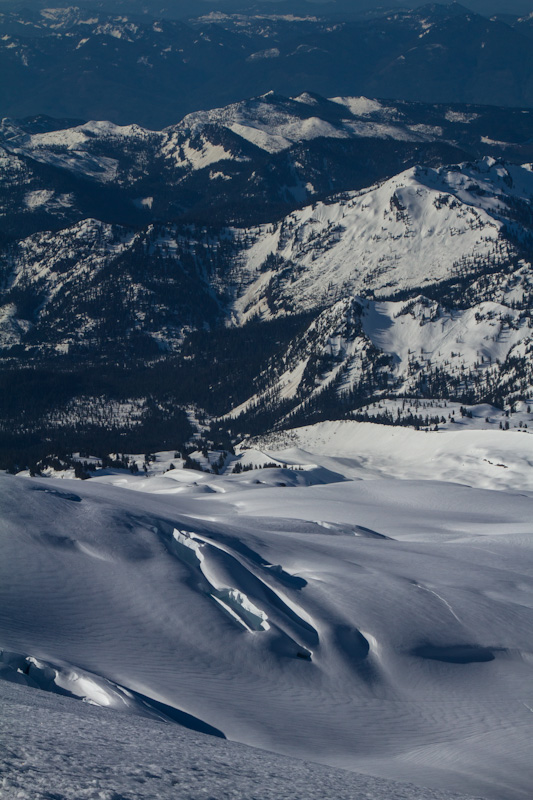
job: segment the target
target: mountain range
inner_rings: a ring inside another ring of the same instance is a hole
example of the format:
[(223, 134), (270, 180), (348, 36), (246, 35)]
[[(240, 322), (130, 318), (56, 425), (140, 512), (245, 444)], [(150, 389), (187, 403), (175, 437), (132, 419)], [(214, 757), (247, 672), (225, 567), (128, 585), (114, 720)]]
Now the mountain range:
[(533, 106), (531, 17), (484, 17), (457, 3), (449, 5), (430, 4), (413, 9), (397, 9), (350, 19), (322, 13), (326, 7), (307, 4), (296, 14), (271, 3), (254, 9), (214, 11), (181, 19), (156, 18), (148, 14), (116, 13), (77, 7), (28, 9), (7, 6), (0, 16), (0, 69), (11, 78), (0, 87), (0, 115), (19, 118), (38, 113), (61, 118), (108, 119), (118, 124), (138, 123), (152, 129), (170, 125), (188, 113), (224, 105), (271, 90), (294, 97), (310, 89), (323, 95), (360, 95), (437, 103), (469, 103), (527, 107)]
[(211, 111), (194, 113), (162, 132), (104, 122), (66, 122), (40, 117), (2, 122), (4, 244), (0, 256), (1, 287), (0, 335), (3, 394), (4, 463), (19, 462), (27, 448), (63, 450), (72, 434), (94, 448), (145, 450), (186, 440), (201, 417), (212, 425), (212, 436), (226, 443), (238, 433), (261, 433), (273, 427), (351, 415), (377, 398), (413, 395), (510, 406), (531, 395), (531, 255), (533, 239), (530, 111), (468, 106), (440, 106), (352, 97), (328, 99), (307, 93), (292, 99), (272, 94)]
[(475, 160), (486, 155), (520, 164), (533, 161), (533, 110), (479, 106), (441, 105), (347, 97), (326, 98), (307, 92), (292, 99), (271, 93), (219, 109), (189, 114), (181, 122), (156, 132), (136, 125), (118, 126), (111, 122), (54, 119), (38, 115), (19, 121), (6, 118), (0, 123), (0, 151), (3, 160), (2, 187), (3, 236), (7, 238), (45, 229), (56, 229), (89, 216), (108, 222), (139, 224), (155, 221), (189, 221), (239, 225), (277, 220), (290, 210), (341, 191), (363, 188), (420, 163), (430, 167)]

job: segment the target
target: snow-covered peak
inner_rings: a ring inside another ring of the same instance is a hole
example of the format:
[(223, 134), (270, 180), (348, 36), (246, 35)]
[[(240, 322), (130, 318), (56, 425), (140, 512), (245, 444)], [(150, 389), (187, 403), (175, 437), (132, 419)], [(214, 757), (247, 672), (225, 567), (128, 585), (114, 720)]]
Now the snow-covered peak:
[(290, 147), (297, 140), (331, 134), (333, 130), (328, 124), (318, 120), (302, 120), (300, 116), (272, 102), (274, 95), (270, 93), (255, 100), (233, 104), (227, 107), (204, 112), (196, 112), (185, 117), (179, 128), (188, 128), (194, 132), (201, 131), (205, 126), (215, 124), (228, 128), (230, 131), (260, 148), (272, 153), (279, 152)]
[[(117, 178), (124, 146), (128, 143), (138, 149), (148, 145), (152, 147), (163, 140), (163, 134), (145, 129), (135, 124), (120, 126), (108, 121), (91, 121), (65, 128), (54, 128), (40, 132), (29, 132), (26, 126), (4, 118), (0, 127), (0, 136), (5, 142), (5, 147), (20, 155), (28, 156), (37, 161), (48, 164), (103, 183), (109, 183)], [(107, 146), (114, 154), (102, 154), (102, 150)]]
[(135, 124), (120, 126), (108, 121), (98, 121), (93, 120), (72, 128), (41, 133), (31, 135), (29, 142), (29, 148), (42, 148), (58, 146), (70, 149), (76, 149), (95, 139), (118, 138), (145, 138), (155, 135), (154, 131), (149, 131)]
[[(250, 280), (249, 286), (234, 306), (239, 318), (246, 318), (261, 308), (264, 314), (263, 298), (266, 291), (271, 297), (273, 286), (281, 309), (286, 305), (307, 308), (341, 294), (364, 291), (367, 287), (385, 296), (398, 290), (430, 285), (452, 277), (467, 265), (493, 258), (504, 264), (510, 250), (500, 242), (502, 226), (511, 213), (508, 204), (509, 195), (529, 199), (533, 194), (533, 181), (531, 173), (518, 167), (485, 160), (479, 164), (437, 169), (414, 167), (381, 184), (331, 203), (318, 203), (295, 212), (274, 228), (259, 231), (253, 244), (243, 258), (244, 269)], [(279, 260), (277, 269), (283, 279), (265, 265), (274, 254)]]
[(358, 117), (366, 117), (378, 113), (383, 113), (398, 114), (396, 107), (388, 106), (377, 100), (361, 96), (362, 97), (335, 97), (331, 98), (332, 101), (348, 109), (351, 114)]
[[(221, 126), (267, 152), (276, 153), (288, 149), (298, 142), (321, 138), (334, 138), (347, 139), (355, 137), (364, 137), (405, 141), (421, 141), (442, 135), (442, 130), (425, 126), (405, 125), (398, 121), (402, 115), (397, 108), (366, 98), (334, 98), (331, 102), (305, 92), (294, 99), (281, 97), (272, 91), (257, 98), (216, 109), (189, 114), (175, 129), (199, 132), (207, 126), (215, 124)], [(335, 102), (334, 112), (327, 106)]]
[(82, 20), (83, 14), (82, 10), (76, 6), (71, 6), (67, 7), (62, 7), (44, 8), (40, 9), (39, 14), (44, 24), (50, 29), (60, 31), (66, 29), (78, 23)]

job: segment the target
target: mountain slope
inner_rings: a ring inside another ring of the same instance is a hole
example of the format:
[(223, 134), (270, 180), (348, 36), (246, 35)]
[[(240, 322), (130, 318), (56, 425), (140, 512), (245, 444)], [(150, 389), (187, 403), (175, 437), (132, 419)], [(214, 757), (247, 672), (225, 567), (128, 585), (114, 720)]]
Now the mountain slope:
[[(69, 303), (92, 304), (102, 318), (115, 319), (118, 331), (137, 327), (133, 319), (127, 324), (117, 319), (111, 296), (119, 294), (124, 313), (136, 315), (140, 333), (157, 338), (165, 348), (171, 346), (172, 333), (162, 327), (165, 318), (175, 316), (174, 327), (197, 326), (230, 315), (238, 325), (259, 314), (267, 317), (320, 309), (334, 300), (360, 293), (384, 297), (442, 286), (438, 293), (458, 304), (452, 287), (490, 273), (512, 272), (523, 276), (521, 283), (527, 293), (527, 277), (520, 256), (528, 248), (533, 234), (529, 213), (533, 187), (531, 171), (489, 159), (482, 162), (438, 170), (415, 168), (364, 191), (297, 211), (277, 224), (246, 229), (230, 228), (217, 231), (198, 228), (156, 225), (134, 232), (88, 220), (57, 233), (36, 234), (7, 249), (3, 265), (5, 302), (28, 307), (27, 323), (42, 325), (51, 313), (50, 327), (34, 330), (31, 340), (44, 343), (53, 335), (64, 346), (60, 328), (70, 321), (67, 309), (60, 299), (63, 294)], [(91, 348), (82, 312), (73, 308), (71, 323), (77, 325), (77, 338)], [(515, 287), (512, 299), (527, 307), (530, 300)], [(107, 272), (115, 287), (112, 293), (104, 277)], [(177, 295), (170, 301), (169, 290)]]
[[(508, 264), (517, 252), (503, 238), (504, 224), (519, 242), (531, 237), (528, 221), (529, 205), (533, 196), (533, 175), (526, 169), (506, 167), (490, 159), (479, 164), (433, 170), (415, 168), (377, 186), (330, 204), (319, 204), (294, 213), (269, 233), (265, 231), (245, 255), (245, 264), (250, 274), (260, 271), (259, 286), (251, 285), (237, 307), (243, 315), (257, 312), (257, 303), (263, 302), (269, 277), (276, 277), (268, 288), (271, 307), (278, 301), (283, 309), (292, 304), (297, 309), (310, 304), (323, 305), (329, 297), (367, 290), (382, 295), (440, 283), (467, 271), (472, 278), (476, 273), (476, 263), (484, 271), (490, 262), (496, 269)], [(269, 273), (266, 258), (276, 265)], [(525, 229), (517, 222), (522, 216), (527, 225)]]
[[(220, 420), (219, 433), (223, 441), (229, 430), (259, 433), (275, 425), (348, 415), (380, 396), (408, 394), (500, 405), (531, 398), (531, 262), (533, 177), (530, 169), (491, 159), (436, 169), (418, 166), (377, 185), (296, 211), (277, 224), (216, 229), (189, 225), (153, 224), (137, 230), (86, 220), (57, 233), (38, 233), (6, 248), (0, 263), (3, 287), (0, 323), (4, 373), (9, 384), (22, 363), (31, 368), (2, 401), (6, 433), (27, 431), (27, 413), (42, 432), (73, 424), (86, 429), (89, 419), (100, 420), (102, 397), (114, 398), (109, 411), (118, 430), (164, 423), (164, 416), (195, 403)], [(29, 404), (36, 366), (46, 370), (51, 405)], [(98, 364), (92, 390), (84, 374)]]
[[(259, 401), (267, 405), (291, 398), (303, 404), (307, 414), (326, 403), (328, 414), (334, 414), (336, 403), (345, 409), (356, 406), (365, 395), (405, 392), (496, 402), (530, 396), (533, 376), (530, 366), (531, 319), (530, 264), (520, 259), (520, 251), (531, 241), (528, 220), (533, 186), (529, 169), (508, 169), (490, 160), (475, 165), (437, 170), (416, 169), (348, 200), (296, 212), (281, 225), (261, 236), (244, 256), (251, 282), (234, 307), (240, 319), (259, 314), (283, 314), (311, 307), (326, 307), (302, 338), (294, 342), (270, 371), (275, 377), (260, 397), (256, 396), (236, 411), (248, 410)], [(347, 299), (355, 293), (377, 298), (379, 302)], [(380, 304), (379, 299), (392, 298), (394, 302)], [(308, 405), (314, 396), (319, 406)]]

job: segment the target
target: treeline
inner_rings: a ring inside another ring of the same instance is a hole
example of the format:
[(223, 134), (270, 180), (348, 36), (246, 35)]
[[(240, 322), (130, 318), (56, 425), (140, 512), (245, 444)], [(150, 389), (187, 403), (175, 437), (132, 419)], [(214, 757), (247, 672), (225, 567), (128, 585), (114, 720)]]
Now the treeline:
[[(22, 468), (50, 454), (63, 455), (82, 449), (93, 454), (115, 452), (143, 452), (174, 447), (190, 438), (192, 428), (182, 406), (196, 404), (212, 416), (221, 415), (253, 395), (257, 388), (256, 377), (280, 351), (311, 322), (311, 313), (264, 322), (252, 321), (242, 328), (225, 328), (191, 333), (179, 355), (160, 356), (154, 360), (118, 364), (87, 363), (66, 357), (49, 362), (48, 367), (0, 368), (0, 469), (18, 465)], [(105, 425), (90, 422), (84, 399), (93, 397), (124, 404), (133, 399), (143, 400), (143, 412), (140, 419), (119, 418)], [(227, 449), (231, 443), (231, 425), (222, 425), (214, 430), (213, 436)]]
[(189, 439), (193, 431), (186, 413), (181, 409), (176, 409), (172, 414), (148, 415), (141, 425), (133, 427), (105, 427), (85, 424), (81, 421), (59, 428), (51, 428), (38, 419), (31, 428), (8, 431), (5, 427), (0, 432), (0, 468), (15, 472), (25, 469), (39, 469), (37, 464), (51, 455), (66, 461), (73, 452), (82, 452), (105, 460), (105, 455), (111, 453), (142, 453), (175, 448)]
[(367, 412), (354, 412), (350, 417), (359, 422), (368, 422), (392, 426), (412, 427), (417, 430), (424, 428), (434, 427), (445, 423), (446, 419), (442, 416), (430, 416), (426, 414), (425, 416), (409, 413), (402, 415), (393, 415), (389, 410), (377, 413), (371, 414)]

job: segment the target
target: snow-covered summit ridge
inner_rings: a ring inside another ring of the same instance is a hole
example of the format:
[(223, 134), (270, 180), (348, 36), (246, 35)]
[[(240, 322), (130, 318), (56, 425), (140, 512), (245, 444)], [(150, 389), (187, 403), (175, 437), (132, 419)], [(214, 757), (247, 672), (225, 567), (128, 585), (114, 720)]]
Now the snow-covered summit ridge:
[[(289, 99), (278, 96), (272, 91), (261, 97), (250, 101), (236, 103), (223, 108), (189, 114), (178, 127), (189, 127), (194, 131), (202, 130), (206, 125), (219, 124), (267, 152), (274, 153), (290, 148), (297, 142), (319, 138), (336, 138), (347, 139), (355, 137), (389, 138), (407, 141), (420, 141), (442, 135), (442, 129), (404, 124), (401, 120), (402, 114), (395, 108), (367, 98), (336, 98), (332, 101), (325, 101), (308, 93)], [(338, 111), (332, 108), (333, 101), (337, 105)], [(311, 114), (314, 107), (316, 115)], [(326, 118), (321, 118), (321, 112)]]
[[(319, 108), (315, 117), (312, 113), (313, 107), (323, 105), (328, 112), (325, 116), (330, 118), (332, 103), (306, 93), (293, 100), (268, 92), (262, 97), (233, 104), (223, 108), (191, 113), (179, 123), (160, 132), (149, 131), (137, 125), (119, 125), (104, 121), (92, 121), (72, 128), (31, 135), (17, 128), (16, 122), (6, 119), (2, 121), (2, 131), (10, 144), (41, 155), (47, 146), (78, 150), (94, 144), (94, 140), (129, 138), (150, 141), (167, 155), (183, 145), (184, 134), (190, 137), (202, 136), (206, 128), (217, 125), (261, 149), (273, 153), (288, 149), (298, 142), (319, 138), (340, 138), (347, 139), (355, 137), (390, 138), (405, 141), (420, 141), (442, 136), (441, 129), (414, 125), (406, 126), (399, 121), (402, 115), (394, 108), (366, 98), (334, 98), (339, 111), (333, 114), (338, 119), (330, 120), (321, 118)], [(231, 159), (233, 155), (221, 148), (208, 161), (189, 159), (193, 168), (201, 168), (217, 161)]]
[[(336, 97), (328, 99), (306, 91), (293, 99), (268, 91), (262, 96), (233, 103), (225, 107), (190, 113), (179, 122), (160, 131), (149, 130), (135, 124), (119, 125), (104, 121), (92, 121), (61, 130), (29, 134), (17, 120), (3, 119), (0, 128), (1, 138), (12, 147), (17, 146), (28, 152), (39, 152), (41, 159), (47, 147), (74, 150), (89, 150), (101, 141), (109, 142), (130, 139), (167, 155), (180, 149), (187, 141), (194, 149), (194, 138), (203, 136), (214, 147), (213, 128), (226, 131), (239, 141), (250, 144), (269, 153), (278, 153), (299, 143), (319, 139), (375, 139), (419, 143), (439, 142), (453, 144), (466, 141), (498, 145), (494, 135), (490, 137), (491, 122), (484, 123), (487, 108), (452, 106), (432, 106), (428, 115), (421, 104), (402, 102), (393, 103), (365, 97)], [(230, 159), (236, 155), (230, 151), (225, 154), (220, 152), (217, 160)], [(469, 127), (482, 125), (479, 134), (469, 132)], [(503, 146), (514, 147), (513, 143), (499, 143)], [(483, 137), (483, 123), (486, 133)]]
[(415, 167), (381, 184), (328, 203), (318, 203), (293, 213), (279, 224), (259, 231), (253, 246), (243, 255), (243, 271), (253, 279), (246, 291), (235, 303), (235, 311), (239, 319), (268, 311), (264, 293), (275, 283), (276, 271), (265, 267), (275, 263), (284, 280), (275, 286), (281, 294), (280, 307), (304, 308), (323, 303), (325, 299), (368, 290), (387, 296), (399, 290), (431, 285), (453, 277), (462, 269), (476, 270), (476, 264), (491, 262), (504, 266), (513, 255), (513, 249), (502, 237), (504, 224), (522, 235), (522, 226), (514, 220), (514, 200), (528, 204), (533, 199), (533, 176), (528, 170), (488, 158), (477, 163), (437, 169)]

